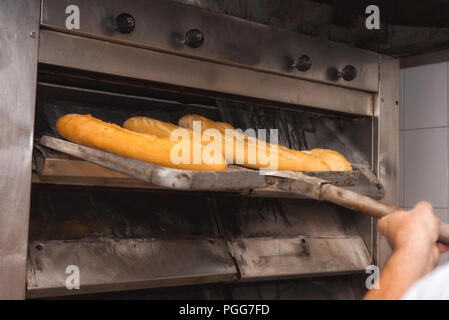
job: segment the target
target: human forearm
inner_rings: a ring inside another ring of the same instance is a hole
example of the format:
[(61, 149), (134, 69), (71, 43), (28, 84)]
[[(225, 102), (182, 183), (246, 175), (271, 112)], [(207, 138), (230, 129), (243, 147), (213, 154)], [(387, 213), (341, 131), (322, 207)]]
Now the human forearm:
[(371, 290), (368, 292), (364, 298), (366, 300), (396, 300), (401, 299), (411, 286), (418, 280), (431, 271), (433, 267), (432, 256), (432, 248), (421, 247), (417, 246), (411, 247), (405, 247), (395, 251), (382, 271), (379, 282), (380, 288)]
[(383, 270), (380, 277), (379, 289), (374, 289), (367, 293), (365, 299), (370, 300), (379, 299), (401, 299), (413, 284), (432, 270), (438, 264), (440, 252), (449, 251), (449, 247), (437, 244), (439, 219), (434, 215), (432, 207), (429, 203), (421, 202), (415, 206), (415, 208), (409, 211), (400, 211), (382, 218), (379, 220), (378, 227), (379, 233), (386, 238), (390, 246), (395, 251)]

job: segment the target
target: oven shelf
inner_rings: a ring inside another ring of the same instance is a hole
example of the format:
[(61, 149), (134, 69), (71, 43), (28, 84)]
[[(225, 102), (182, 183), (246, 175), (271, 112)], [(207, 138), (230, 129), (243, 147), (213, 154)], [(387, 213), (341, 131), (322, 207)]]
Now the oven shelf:
[[(145, 239), (103, 239), (94, 240), (68, 241), (33, 241), (29, 243), (29, 251), (27, 277), (27, 298), (55, 297), (70, 295), (129, 290), (134, 290), (187, 285), (235, 281), (237, 277), (236, 267), (228, 252), (226, 243), (220, 239), (167, 240)], [(71, 265), (78, 266), (82, 273), (82, 282), (79, 290), (68, 290), (66, 286), (66, 268)], [(200, 256), (202, 263), (197, 263)]]
[(32, 183), (41, 184), (73, 185), (80, 186), (116, 187), (131, 188), (160, 189), (160, 187), (151, 185), (145, 182), (106, 168), (97, 165), (83, 160), (71, 159), (63, 159), (56, 157), (46, 157), (39, 166), (35, 163), (36, 168), (32, 175)]
[[(115, 187), (173, 190), (202, 191), (233, 192), (248, 196), (283, 198), (305, 198), (300, 195), (267, 185), (266, 175), (274, 177), (280, 183), (284, 180), (296, 179), (298, 174), (304, 177), (303, 173), (287, 172), (270, 172), (262, 174), (258, 171), (232, 165), (224, 172), (198, 171), (188, 171), (161, 167), (90, 148), (52, 137), (44, 136), (35, 146), (35, 152), (33, 156), (33, 171), (32, 182), (37, 183), (84, 186)], [(311, 179), (317, 178), (329, 181), (336, 185), (345, 187), (364, 195), (380, 200), (384, 195), (384, 190), (373, 174), (367, 168), (348, 172), (308, 172), (304, 174)]]

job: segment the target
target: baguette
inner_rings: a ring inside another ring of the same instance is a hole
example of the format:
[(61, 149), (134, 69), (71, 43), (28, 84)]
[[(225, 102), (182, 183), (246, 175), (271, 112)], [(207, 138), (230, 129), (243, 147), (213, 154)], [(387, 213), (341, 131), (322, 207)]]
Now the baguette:
[(350, 171), (352, 170), (352, 166), (351, 164), (344, 156), (337, 152), (332, 150), (322, 149), (312, 149), (310, 152), (315, 156), (321, 159), (330, 167), (331, 171)]
[(161, 121), (155, 119), (139, 116), (141, 117), (134, 117), (130, 118), (124, 122), (123, 127), (126, 129), (144, 134), (154, 135), (160, 138), (170, 138), (172, 131), (176, 129), (180, 129), (181, 127), (175, 125), (170, 123)]
[[(133, 117), (126, 120), (123, 126), (127, 129), (144, 134), (154, 135), (160, 138), (170, 138), (174, 130), (181, 129), (188, 132), (189, 138), (193, 143), (194, 135), (194, 131), (189, 129), (177, 126), (170, 123), (165, 122), (157, 120), (152, 118), (139, 116), (141, 117)], [(221, 140), (221, 135), (219, 141), (215, 141), (213, 138), (207, 141), (202, 141), (201, 132), (199, 134), (197, 142), (202, 143), (201, 144), (212, 148), (222, 155), (224, 151), (225, 146), (224, 141)]]
[[(206, 163), (202, 160), (198, 163), (192, 160), (193, 150), (204, 150), (205, 146), (196, 146), (190, 141), (171, 141), (167, 138), (159, 138), (155, 135), (142, 134), (137, 132), (131, 131), (114, 124), (104, 122), (90, 115), (68, 114), (58, 119), (56, 126), (58, 133), (65, 138), (76, 143), (91, 147), (122, 156), (162, 166), (179, 169), (207, 171), (222, 171), (227, 169), (226, 162), (221, 154), (221, 162), (212, 164)], [(181, 147), (190, 148), (190, 161), (187, 163), (174, 163), (171, 156), (173, 147), (176, 151)], [(187, 145), (179, 145), (180, 144), (190, 143)]]
[[(165, 122), (146, 117), (133, 117), (127, 120), (124, 124), (124, 128), (137, 132), (151, 135), (155, 135), (160, 138), (169, 138), (173, 130), (183, 127), (187, 129), (192, 139), (193, 133), (193, 121), (200, 121), (202, 134), (208, 129), (217, 129), (222, 135), (221, 145), (217, 145), (218, 141), (202, 141), (203, 145), (208, 145), (225, 154), (226, 147), (232, 148), (232, 154), (225, 159), (230, 163), (242, 164), (248, 167), (257, 169), (267, 167), (259, 163), (249, 163), (248, 157), (248, 153), (258, 154), (257, 142), (256, 138), (247, 136), (237, 131), (233, 132), (235, 138), (225, 138), (226, 130), (235, 130), (233, 126), (224, 122), (215, 122), (205, 117), (197, 115), (188, 115), (183, 117), (179, 121), (181, 127)], [(299, 171), (348, 171), (352, 170), (351, 164), (339, 153), (331, 150), (319, 149), (315, 149), (303, 152), (289, 149), (284, 146), (266, 143), (266, 148), (274, 147), (278, 147), (278, 170)], [(243, 145), (244, 151), (243, 157), (237, 153), (237, 144)]]
[[(229, 148), (233, 148), (232, 152), (237, 155), (238, 153), (235, 146), (230, 144), (229, 138), (227, 144), (223, 138), (226, 129), (230, 129), (235, 130), (232, 126), (226, 123), (215, 123), (207, 118), (198, 116), (198, 121), (201, 122), (202, 132), (199, 133), (199, 137), (202, 144), (213, 148), (223, 154), (227, 145)], [(193, 135), (194, 131), (189, 128), (181, 127), (154, 119), (146, 117), (132, 117), (125, 122), (123, 126), (127, 129), (145, 134), (155, 135), (161, 138), (164, 137), (170, 137), (173, 130), (178, 129), (188, 130), (190, 139), (193, 139)], [(220, 135), (218, 140), (202, 134), (206, 129), (217, 129)], [(228, 163), (237, 163), (237, 159), (232, 156), (228, 159), (226, 159)], [(247, 138), (246, 136), (242, 135), (238, 137)], [(207, 138), (203, 140), (204, 136)], [(193, 121), (192, 123), (192, 129), (193, 127)]]
[[(141, 117), (132, 117), (125, 121), (124, 125), (123, 125), (126, 129), (144, 134), (153, 135), (157, 136), (159, 138), (164, 138), (171, 139), (174, 131), (180, 129), (181, 131), (179, 132), (183, 138), (188, 138), (192, 144), (198, 144), (209, 147), (214, 150), (223, 158), (223, 151), (222, 146), (221, 135), (219, 141), (215, 141), (214, 139), (210, 139), (207, 141), (202, 141), (202, 137), (200, 133), (196, 138), (193, 131), (189, 129), (177, 126), (173, 124), (157, 120), (152, 118), (139, 116)], [(172, 138), (176, 139), (178, 135), (174, 134)]]
[[(233, 129), (233, 127), (229, 124), (214, 121), (198, 115), (186, 115), (179, 120), (179, 125), (194, 131), (194, 121), (200, 122), (202, 133), (209, 129), (217, 129), (222, 135), (223, 146), (221, 150), (227, 150), (224, 148), (232, 149), (231, 153), (225, 151), (225, 156), (228, 163), (232, 163), (242, 165), (246, 167), (257, 169), (265, 169), (270, 166), (264, 161), (263, 164), (259, 157), (259, 151), (265, 151), (268, 157), (274, 155), (277, 159), (277, 170), (282, 171), (331, 171), (331, 169), (323, 160), (312, 154), (304, 152), (291, 150), (283, 146), (262, 142), (252, 137), (247, 136), (234, 129), (234, 137), (226, 135), (225, 129)], [(237, 153), (237, 146), (244, 149), (244, 155)], [(255, 156), (256, 162), (248, 160), (250, 159), (254, 160)], [(260, 150), (259, 147), (267, 149), (265, 150)], [(251, 159), (250, 154), (254, 154)]]

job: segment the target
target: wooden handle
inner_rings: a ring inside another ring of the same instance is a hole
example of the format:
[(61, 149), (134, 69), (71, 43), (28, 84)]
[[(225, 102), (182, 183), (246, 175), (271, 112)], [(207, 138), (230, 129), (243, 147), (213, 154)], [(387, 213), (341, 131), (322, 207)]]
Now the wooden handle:
[(438, 237), (439, 242), (444, 244), (449, 245), (449, 224), (444, 223), (440, 223), (439, 228), (439, 239)]
[[(321, 199), (347, 208), (356, 211), (375, 217), (380, 218), (398, 211), (402, 210), (401, 208), (387, 204), (342, 188), (330, 184), (326, 184), (321, 187)], [(449, 245), (449, 224), (440, 223), (439, 228), (439, 242)]]

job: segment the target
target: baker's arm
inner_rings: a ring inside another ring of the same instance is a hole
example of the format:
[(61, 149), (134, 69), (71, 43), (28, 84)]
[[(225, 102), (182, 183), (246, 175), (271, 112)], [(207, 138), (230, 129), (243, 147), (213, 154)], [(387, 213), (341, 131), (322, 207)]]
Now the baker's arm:
[(437, 243), (438, 235), (438, 226), (439, 220), (433, 213), (431, 205), (425, 202), (420, 202), (412, 211), (401, 211), (383, 218), (378, 222), (378, 229), (380, 233), (385, 236), (388, 242), (393, 249), (393, 253), (383, 270), (380, 276), (379, 289), (373, 289), (368, 292), (364, 299), (369, 300), (388, 300), (401, 299), (411, 286), (418, 280), (433, 270), (438, 263), (440, 254), (441, 253), (449, 250), (449, 247)]

